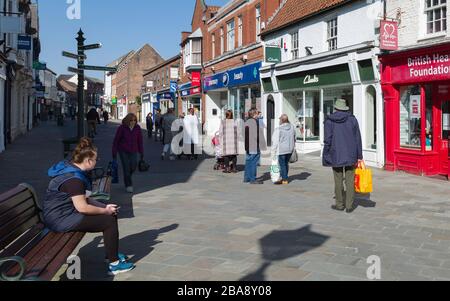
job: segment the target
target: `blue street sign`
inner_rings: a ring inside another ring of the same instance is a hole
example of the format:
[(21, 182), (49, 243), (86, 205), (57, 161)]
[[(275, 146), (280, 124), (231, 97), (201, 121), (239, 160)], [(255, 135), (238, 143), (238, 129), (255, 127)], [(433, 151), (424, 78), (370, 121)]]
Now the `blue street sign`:
[(18, 50), (26, 50), (31, 51), (32, 47), (32, 43), (31, 36), (18, 35)]
[(260, 82), (260, 69), (262, 65), (261, 61), (257, 63), (251, 64), (235, 69), (231, 70), (208, 77), (204, 78), (204, 91), (214, 90), (228, 87), (232, 87), (251, 84)]

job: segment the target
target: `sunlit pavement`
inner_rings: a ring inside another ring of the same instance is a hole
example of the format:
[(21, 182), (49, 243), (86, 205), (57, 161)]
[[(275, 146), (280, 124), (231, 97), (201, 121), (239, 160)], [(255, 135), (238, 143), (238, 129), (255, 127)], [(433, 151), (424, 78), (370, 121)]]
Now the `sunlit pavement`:
[[(358, 197), (356, 210), (350, 214), (331, 210), (334, 189), (331, 170), (321, 166), (320, 157), (301, 156), (301, 161), (291, 167), (291, 183), (287, 186), (272, 186), (267, 166), (259, 167), (259, 173), (265, 180), (264, 185), (243, 184), (243, 170), (237, 174), (225, 174), (213, 170), (214, 158), (195, 161), (160, 161), (161, 144), (145, 139), (146, 158), (151, 166), (149, 173), (135, 173), (135, 195), (127, 194), (122, 184), (113, 184), (112, 195), (114, 201), (121, 205), (120, 221), (121, 251), (126, 253), (137, 266), (133, 271), (113, 277), (107, 277), (101, 234), (88, 234), (77, 249), (82, 265), (82, 280), (333, 280), (368, 280), (367, 271), (374, 271), (373, 262), (367, 263), (368, 256), (377, 255), (381, 261), (381, 280), (450, 280), (450, 182), (404, 174), (374, 170), (374, 194)], [(60, 129), (53, 125), (44, 125), (19, 140), (6, 152), (0, 155), (0, 189), (4, 191), (19, 182), (28, 182), (37, 187), (39, 195), (43, 195), (46, 184), (45, 168), (61, 157), (62, 147), (59, 135), (63, 136), (74, 130), (72, 124)], [(96, 143), (100, 149), (100, 165), (106, 165), (111, 157), (111, 146), (116, 124), (100, 127)]]

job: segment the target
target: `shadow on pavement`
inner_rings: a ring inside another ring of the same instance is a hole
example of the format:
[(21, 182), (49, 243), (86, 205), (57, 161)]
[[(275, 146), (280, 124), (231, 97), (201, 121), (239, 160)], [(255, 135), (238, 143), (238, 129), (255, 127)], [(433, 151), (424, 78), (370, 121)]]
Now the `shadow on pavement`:
[[(173, 224), (159, 229), (145, 231), (127, 236), (119, 240), (119, 247), (121, 252), (129, 256), (129, 261), (138, 265), (140, 260), (141, 260), (147, 256), (154, 250), (156, 245), (162, 243), (162, 241), (157, 239), (163, 234), (175, 230), (180, 226), (177, 224)], [(93, 239), (93, 241), (87, 244), (79, 250), (78, 255), (81, 260), (81, 281), (89, 281), (93, 280), (98, 281), (110, 281), (114, 280), (114, 276), (109, 276), (107, 273), (107, 264), (104, 262), (105, 258), (105, 249), (104, 249), (102, 236), (98, 236)], [(69, 281), (64, 274), (59, 281)]]
[(265, 281), (266, 279), (265, 273), (273, 262), (280, 261), (300, 255), (319, 247), (325, 243), (330, 237), (311, 231), (311, 224), (302, 228), (294, 230), (276, 230), (260, 239), (259, 243), (262, 251), (262, 255), (264, 262), (259, 269), (243, 277), (240, 281)]
[(356, 194), (355, 197), (354, 206), (355, 208), (360, 207), (368, 208), (372, 208), (376, 207), (376, 202), (372, 201), (371, 199), (371, 195), (369, 194)]

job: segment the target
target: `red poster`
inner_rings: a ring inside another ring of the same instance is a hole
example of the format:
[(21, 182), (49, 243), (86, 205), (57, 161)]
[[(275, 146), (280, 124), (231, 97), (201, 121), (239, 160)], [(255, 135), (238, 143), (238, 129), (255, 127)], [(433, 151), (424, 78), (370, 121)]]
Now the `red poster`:
[(384, 21), (381, 21), (380, 30), (380, 49), (385, 50), (397, 50), (398, 48), (398, 26), (397, 22), (387, 21), (382, 20)]
[(197, 87), (201, 86), (201, 79), (200, 79), (201, 77), (200, 72), (196, 71), (195, 71), (193, 72), (192, 73), (192, 85), (193, 87)]

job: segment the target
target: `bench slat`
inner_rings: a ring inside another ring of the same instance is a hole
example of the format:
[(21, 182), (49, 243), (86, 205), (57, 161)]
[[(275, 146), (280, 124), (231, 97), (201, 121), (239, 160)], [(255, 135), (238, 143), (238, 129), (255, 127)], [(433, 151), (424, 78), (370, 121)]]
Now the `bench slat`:
[(19, 194), (27, 189), (21, 186), (18, 186), (8, 191), (1, 194), (0, 195), (0, 204), (7, 200), (11, 198), (15, 195)]
[(58, 271), (62, 265), (63, 265), (67, 262), (67, 258), (72, 255), (73, 250), (74, 251), (85, 235), (85, 233), (78, 232), (74, 233), (73, 237), (57, 255), (54, 259), (41, 274), (40, 277), (41, 279), (50, 281)]
[(4, 249), (0, 254), (0, 258), (16, 256), (22, 257), (29, 252), (30, 247), (32, 247), (36, 244), (38, 239), (40, 239), (39, 235), (42, 233), (45, 227), (43, 224), (38, 224), (32, 228), (27, 232), (19, 238)]
[(3, 199), (5, 200), (0, 201), (0, 215), (1, 215), (10, 210), (24, 202), (30, 199), (34, 201), (34, 196), (28, 191), (23, 191), (19, 193), (12, 196), (8, 199)]
[(2, 250), (32, 227), (40, 222), (40, 219), (38, 215), (29, 213), (31, 214), (26, 218), (21, 217), (21, 223), (18, 225), (11, 224), (9, 232), (5, 232), (0, 235), (0, 250)]
[(16, 206), (5, 212), (1, 213), (0, 214), (0, 229), (6, 224), (11, 221), (11, 220), (16, 218), (28, 211), (30, 208), (34, 208), (35, 204), (33, 199), (29, 198), (24, 201)]
[(75, 233), (65, 233), (63, 234), (59, 234), (57, 238), (53, 240), (55, 243), (51, 245), (49, 249), (44, 252), (42, 250), (40, 253), (41, 255), (38, 261), (32, 266), (27, 264), (27, 268), (26, 275), (29, 277), (39, 277), (41, 274), (47, 267), (55, 258), (58, 254), (62, 252), (66, 245), (70, 240), (74, 238)]

